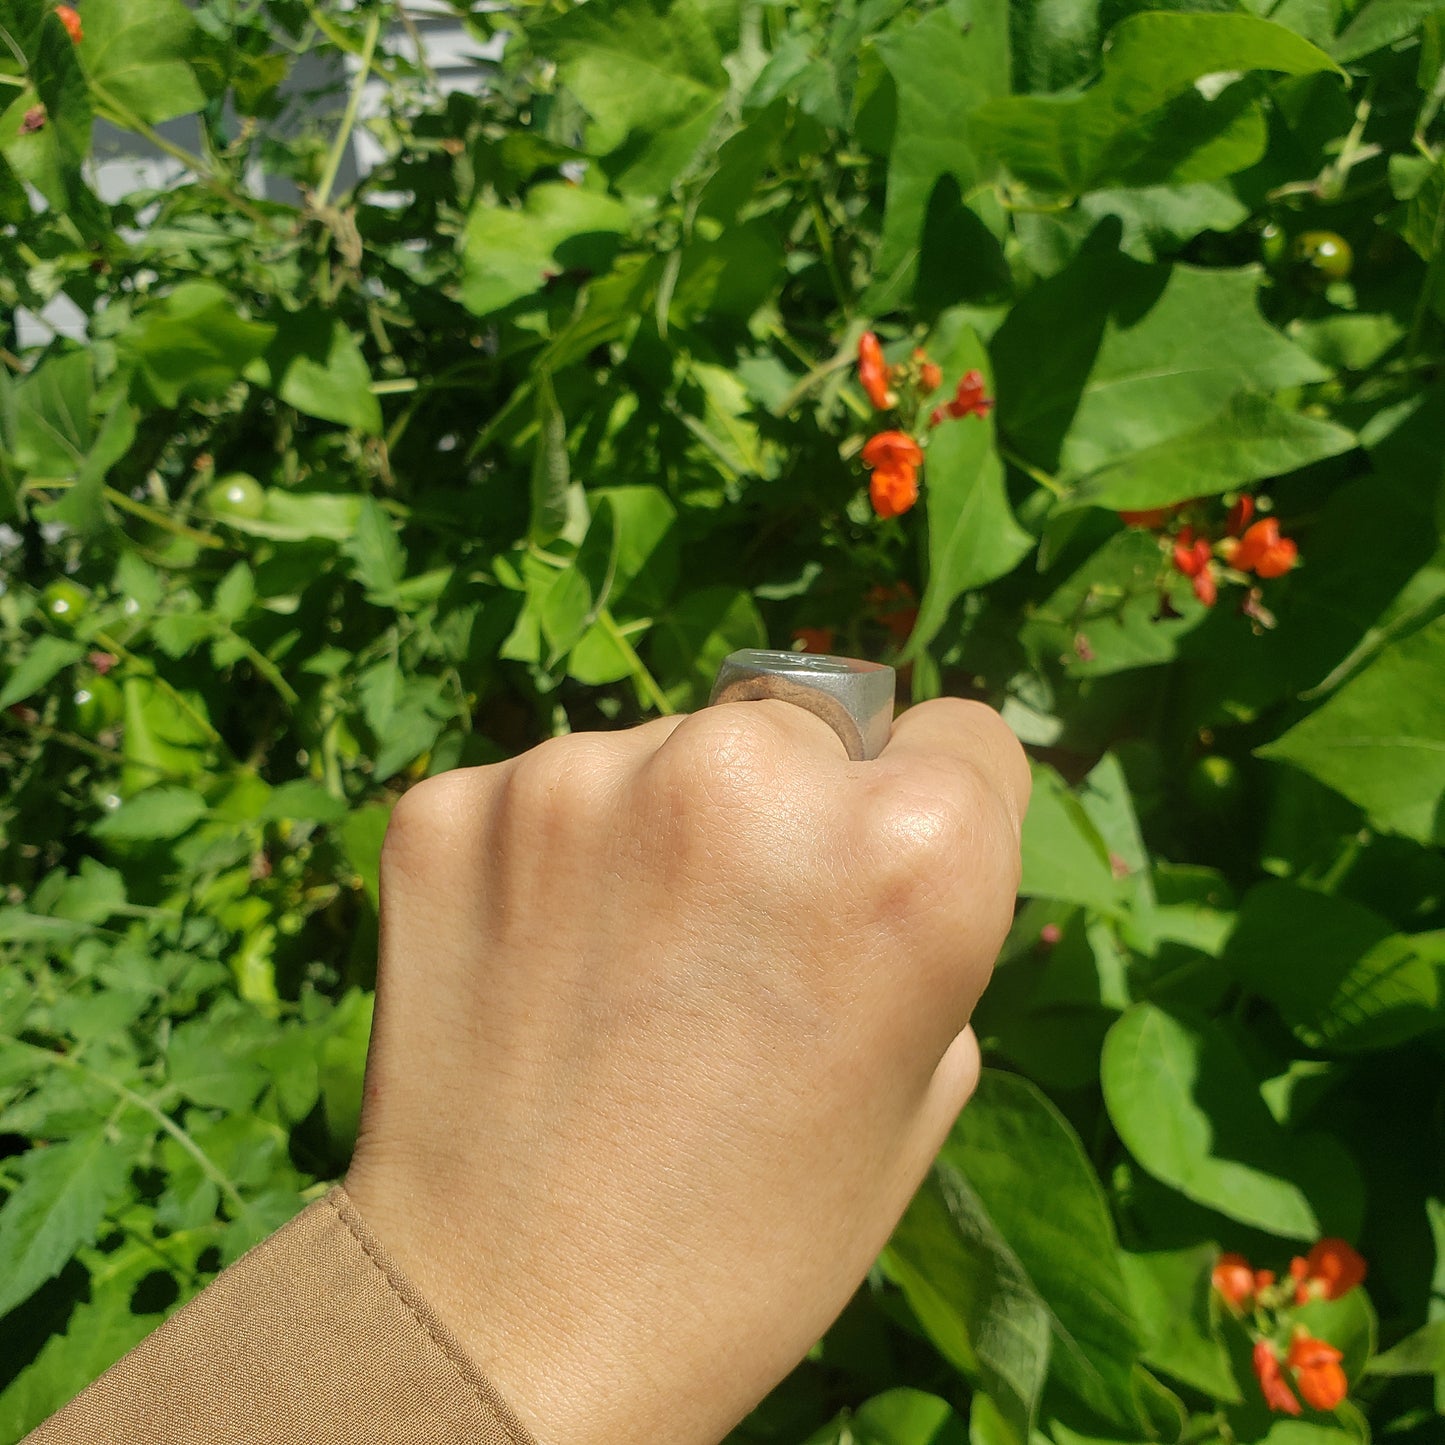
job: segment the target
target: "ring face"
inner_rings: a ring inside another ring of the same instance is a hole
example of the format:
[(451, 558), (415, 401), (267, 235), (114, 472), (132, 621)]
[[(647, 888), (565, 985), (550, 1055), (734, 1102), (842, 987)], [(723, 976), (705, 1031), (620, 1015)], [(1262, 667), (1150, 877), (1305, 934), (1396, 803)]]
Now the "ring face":
[(889, 738), (894, 709), (895, 673), (891, 667), (858, 659), (816, 654), (747, 649), (729, 655), (720, 667), (709, 703), (771, 699), (787, 700), (812, 712), (833, 727), (853, 761), (876, 758)]

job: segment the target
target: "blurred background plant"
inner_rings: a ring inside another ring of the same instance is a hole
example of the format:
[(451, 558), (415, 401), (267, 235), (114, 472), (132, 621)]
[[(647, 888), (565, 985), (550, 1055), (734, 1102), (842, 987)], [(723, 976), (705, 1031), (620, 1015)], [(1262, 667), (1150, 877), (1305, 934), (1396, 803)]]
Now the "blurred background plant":
[[(1260, 1441), (1283, 1445), (1438, 1439), (1445, 1400), (1445, 809), (1445, 559), (1442, 555), (1445, 13), (1434, 0), (1300, 0), (1144, 7), (1127, 0), (550, 1), (505, 11), (451, 7), (478, 61), (440, 77), (414, 19), (395, 4), (320, 7), (305, 0), (4, 0), (0, 5), (0, 767), (0, 1439), (15, 1440), (346, 1167), (370, 1019), (379, 847), (392, 800), (421, 775), (510, 756), (547, 736), (700, 705), (719, 659), (740, 645), (806, 646), (894, 660), (917, 698), (959, 692), (1000, 705), (1037, 760), (1019, 919), (977, 1021), (991, 1068), (929, 1182), (846, 1315), (736, 1436), (740, 1442)], [(95, 138), (123, 135), (169, 167), (150, 189), (99, 188)]]

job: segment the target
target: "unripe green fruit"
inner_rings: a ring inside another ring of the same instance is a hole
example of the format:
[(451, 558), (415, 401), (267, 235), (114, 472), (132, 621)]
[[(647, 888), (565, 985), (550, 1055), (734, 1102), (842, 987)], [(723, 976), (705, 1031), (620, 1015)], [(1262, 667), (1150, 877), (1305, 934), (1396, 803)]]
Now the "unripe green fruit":
[(68, 630), (78, 623), (89, 607), (89, 595), (74, 583), (64, 578), (51, 582), (41, 594), (41, 607), (45, 616), (57, 627)]
[(1329, 231), (1310, 231), (1299, 236), (1294, 243), (1293, 252), (1296, 260), (1325, 282), (1346, 279), (1352, 271), (1353, 254), (1349, 243), (1336, 233)]
[(82, 736), (93, 737), (119, 723), (123, 710), (123, 698), (119, 686), (110, 678), (99, 673), (90, 673), (78, 680), (74, 690), (62, 705), (61, 720), (65, 728)]
[(1272, 268), (1280, 266), (1287, 257), (1289, 246), (1287, 233), (1277, 222), (1269, 221), (1260, 229), (1260, 240), (1261, 256), (1266, 265)]
[(265, 493), (258, 481), (248, 473), (236, 472), (219, 479), (206, 493), (205, 502), (206, 510), (214, 517), (225, 519), (254, 520), (261, 516), (265, 506)]
[(1242, 804), (1244, 796), (1244, 783), (1237, 764), (1228, 757), (1211, 754), (1199, 758), (1192, 766), (1186, 780), (1186, 791), (1191, 805), (1203, 814), (1214, 817), (1233, 811)]

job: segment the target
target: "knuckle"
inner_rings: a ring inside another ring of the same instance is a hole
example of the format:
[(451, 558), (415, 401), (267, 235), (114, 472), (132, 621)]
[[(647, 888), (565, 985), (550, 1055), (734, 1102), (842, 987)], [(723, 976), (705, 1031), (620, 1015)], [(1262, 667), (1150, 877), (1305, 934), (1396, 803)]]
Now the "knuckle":
[(416, 783), (397, 801), (391, 813), (383, 848), (392, 851), (406, 850), (416, 842), (430, 840), (454, 827), (461, 813), (461, 794), (466, 788), (461, 769), (439, 774)]
[(412, 786), (394, 805), (383, 840), (379, 864), (384, 888), (388, 877), (425, 878), (433, 860), (471, 837), (478, 811), (480, 775), (494, 772), (492, 768), (453, 770), (430, 777)]
[(575, 734), (549, 739), (511, 761), (507, 768), (498, 820), (503, 843), (519, 844), (527, 839), (560, 844), (571, 834), (590, 831), (601, 824), (610, 805), (617, 752), (602, 734)]
[(544, 803), (573, 801), (595, 789), (608, 770), (611, 753), (603, 737), (593, 734), (570, 734), (548, 739), (513, 760), (510, 766), (510, 788), (528, 796), (529, 801)]
[(743, 704), (731, 704), (694, 713), (676, 728), (652, 759), (666, 789), (684, 803), (694, 799), (705, 805), (734, 807), (746, 804), (777, 785), (779, 773), (776, 754), (777, 734), (767, 718)]
[(998, 711), (986, 704), (974, 700), (952, 699), (958, 710), (961, 724), (979, 738), (982, 754), (987, 758), (994, 787), (1017, 798), (1020, 810), (1026, 807), (1032, 784), (1030, 766), (1022, 744)]
[(888, 911), (908, 915), (965, 894), (964, 881), (989, 879), (1001, 864), (1005, 871), (1016, 867), (1017, 851), (1004, 800), (983, 768), (967, 761), (943, 767), (911, 767), (905, 777), (883, 777), (866, 815), (868, 874), (876, 895)]

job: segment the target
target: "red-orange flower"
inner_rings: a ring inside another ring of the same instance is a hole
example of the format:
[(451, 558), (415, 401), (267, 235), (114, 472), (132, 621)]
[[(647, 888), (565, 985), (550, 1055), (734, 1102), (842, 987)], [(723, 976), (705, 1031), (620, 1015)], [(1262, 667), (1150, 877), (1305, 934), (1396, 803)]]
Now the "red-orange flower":
[(1296, 1283), (1295, 1302), (1301, 1305), (1312, 1298), (1337, 1299), (1364, 1281), (1367, 1273), (1366, 1261), (1349, 1244), (1339, 1238), (1325, 1238), (1316, 1243), (1304, 1259), (1297, 1257), (1291, 1261), (1290, 1274)]
[(1120, 519), (1128, 525), (1141, 527), (1153, 530), (1164, 527), (1174, 512), (1173, 506), (1140, 510), (1125, 510), (1118, 513)]
[(1206, 607), (1214, 606), (1218, 598), (1218, 583), (1212, 566), (1207, 566), (1203, 570), (1193, 577), (1191, 586), (1195, 596)]
[(1191, 578), (1197, 578), (1206, 568), (1212, 556), (1212, 547), (1206, 538), (1196, 538), (1192, 527), (1186, 525), (1178, 533), (1172, 551), (1174, 566), (1180, 573)]
[(835, 634), (831, 628), (801, 626), (794, 629), (793, 638), (794, 643), (802, 642), (802, 650), (810, 653), (827, 654), (832, 652), (835, 640)]
[(875, 511), (880, 518), (887, 519), (903, 515), (915, 505), (918, 495), (918, 487), (915, 469), (909, 465), (895, 468), (878, 468), (870, 479), (870, 499)]
[(918, 365), (920, 385), (925, 394), (932, 393), (942, 384), (942, 368), (930, 359), (922, 348), (917, 348), (913, 354), (914, 360)]
[(1239, 537), (1251, 521), (1256, 506), (1252, 496), (1246, 494), (1239, 497), (1230, 509), (1226, 521), (1226, 532), (1229, 537)]
[(900, 581), (891, 587), (880, 584), (870, 589), (865, 600), (872, 610), (875, 620), (888, 630), (896, 644), (901, 645), (907, 641), (917, 620), (919, 610), (916, 595), (908, 583)]
[(1254, 1293), (1255, 1284), (1253, 1271), (1247, 1260), (1238, 1253), (1225, 1253), (1220, 1255), (1212, 1273), (1212, 1284), (1214, 1289), (1232, 1309), (1238, 1311), (1248, 1305)]
[(947, 418), (960, 419), (970, 415), (986, 418), (994, 405), (994, 398), (987, 394), (986, 384), (982, 372), (975, 368), (964, 373), (957, 386), (954, 398), (933, 411), (930, 418), (930, 424), (935, 427)]
[(871, 436), (862, 448), (862, 461), (874, 472), (870, 482), (870, 496), (875, 512), (884, 519), (898, 516), (909, 510), (916, 502), (918, 494), (916, 470), (923, 458), (923, 452), (913, 437), (903, 431), (889, 430)]
[(1258, 1379), (1265, 1402), (1271, 1410), (1297, 1416), (1302, 1413), (1300, 1404), (1284, 1379), (1278, 1355), (1273, 1344), (1267, 1340), (1258, 1340), (1253, 1348), (1253, 1368)]
[(858, 360), (859, 380), (873, 405), (880, 410), (890, 408), (897, 404), (897, 396), (889, 387), (890, 371), (884, 359), (879, 340), (875, 333), (866, 330), (860, 338), (858, 348)]
[(61, 4), (55, 7), (55, 13), (65, 28), (73, 44), (79, 45), (83, 39), (83, 26), (80, 16), (71, 5)]
[(888, 469), (904, 465), (917, 466), (923, 461), (922, 449), (914, 438), (906, 432), (895, 430), (887, 430), (874, 435), (865, 442), (861, 453), (864, 464), (871, 468)]
[(1231, 565), (1241, 571), (1253, 571), (1263, 578), (1276, 578), (1293, 569), (1299, 550), (1294, 540), (1281, 536), (1278, 520), (1270, 516), (1250, 525), (1228, 556)]
[(1312, 1337), (1301, 1327), (1297, 1327), (1288, 1353), (1288, 1365), (1293, 1372), (1300, 1395), (1315, 1409), (1323, 1411), (1333, 1410), (1344, 1400), (1348, 1392), (1348, 1381), (1340, 1363), (1342, 1356), (1340, 1351), (1326, 1342)]

